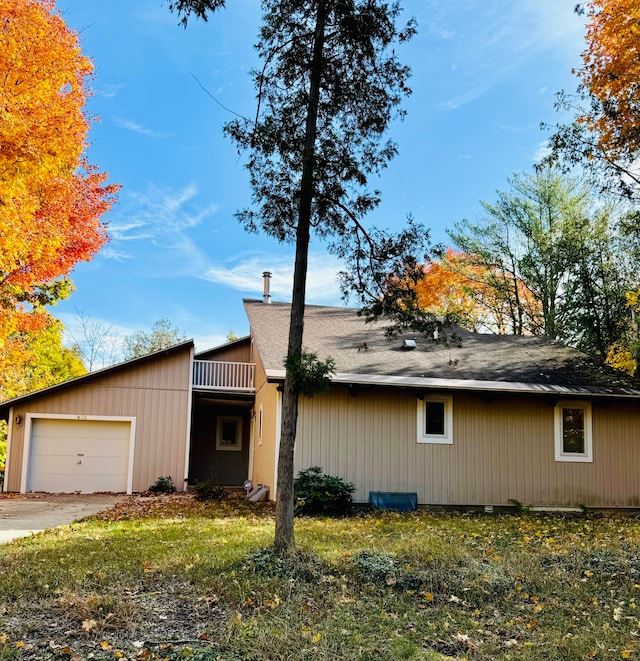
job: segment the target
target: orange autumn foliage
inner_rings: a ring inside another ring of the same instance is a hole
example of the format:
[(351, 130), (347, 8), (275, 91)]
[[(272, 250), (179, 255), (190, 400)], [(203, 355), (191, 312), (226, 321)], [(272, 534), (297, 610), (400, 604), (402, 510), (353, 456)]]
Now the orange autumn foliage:
[(636, 376), (638, 365), (638, 357), (640, 354), (640, 340), (638, 336), (638, 316), (640, 313), (640, 290), (626, 292), (627, 306), (632, 312), (630, 326), (625, 336), (610, 346), (605, 362), (615, 368), (627, 373), (632, 376)]
[(77, 35), (69, 29), (55, 9), (54, 0), (0, 0), (0, 216), (0, 341), (29, 323), (33, 331), (43, 320), (38, 313), (27, 318), (17, 319), (27, 313), (21, 307), (21, 302), (29, 302), (37, 288), (69, 273), (77, 262), (90, 260), (107, 240), (107, 231), (100, 218), (113, 204), (117, 186), (105, 184), (107, 175), (100, 172), (84, 158), (90, 124), (84, 110), (93, 64), (81, 53)]
[(460, 319), (470, 319), (474, 317), (475, 302), (469, 291), (472, 281), (466, 272), (474, 268), (463, 263), (465, 257), (463, 253), (448, 248), (445, 256), (440, 260), (434, 260), (427, 265), (424, 270), (424, 278), (417, 283), (415, 287), (420, 308), (440, 316), (450, 315)]
[[(459, 325), (472, 331), (505, 334), (514, 333), (513, 312), (513, 288), (517, 287), (518, 298), (527, 311), (527, 319), (536, 320), (540, 315), (540, 305), (522, 279), (482, 265), (471, 255), (449, 248), (441, 259), (430, 262), (424, 269), (424, 277), (415, 286), (419, 306), (425, 311), (448, 318)], [(533, 326), (527, 327), (524, 332), (530, 334), (537, 330)]]
[(598, 135), (598, 147), (612, 158), (633, 158), (640, 149), (640, 62), (638, 55), (638, 44), (640, 40), (640, 3), (636, 0), (589, 0), (586, 4), (586, 11), (589, 18), (586, 35), (587, 48), (582, 55), (584, 66), (576, 71), (584, 89), (592, 99), (591, 109), (583, 114), (578, 120)]

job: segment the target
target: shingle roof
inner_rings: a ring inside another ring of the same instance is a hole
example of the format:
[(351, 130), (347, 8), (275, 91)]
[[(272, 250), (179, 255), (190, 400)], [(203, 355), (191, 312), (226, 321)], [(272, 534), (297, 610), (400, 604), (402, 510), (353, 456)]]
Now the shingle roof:
[[(543, 337), (496, 335), (473, 333), (457, 327), (449, 329), (448, 335), (455, 334), (461, 341), (444, 343), (410, 332), (390, 341), (385, 336), (386, 322), (366, 323), (355, 309), (306, 305), (303, 346), (323, 358), (332, 357), (336, 364), (335, 381), (349, 383), (382, 383), (415, 387), (439, 387), (480, 390), (551, 392), (561, 394), (595, 394), (607, 396), (640, 397), (640, 387), (634, 379), (594, 360), (578, 351)], [(244, 300), (256, 347), (269, 377), (275, 380), (284, 376), (283, 362), (286, 354), (290, 305), (279, 303), (266, 304), (256, 300)], [(411, 350), (403, 348), (403, 339), (414, 339), (417, 347)]]

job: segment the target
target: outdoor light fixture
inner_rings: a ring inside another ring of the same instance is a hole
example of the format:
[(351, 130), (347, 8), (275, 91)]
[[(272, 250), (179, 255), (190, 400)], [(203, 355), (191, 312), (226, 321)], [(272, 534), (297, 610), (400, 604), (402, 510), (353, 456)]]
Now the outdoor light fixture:
[(20, 426), (22, 424), (23, 420), (22, 416), (21, 415), (17, 415), (15, 418), (15, 422), (17, 426)]

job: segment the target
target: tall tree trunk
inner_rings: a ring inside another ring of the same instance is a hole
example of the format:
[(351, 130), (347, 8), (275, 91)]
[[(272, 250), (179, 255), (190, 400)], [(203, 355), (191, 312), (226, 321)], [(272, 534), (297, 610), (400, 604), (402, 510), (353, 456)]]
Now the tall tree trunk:
[[(320, 0), (317, 7), (314, 48), (310, 69), (309, 98), (307, 108), (306, 127), (296, 239), (296, 248), (287, 357), (301, 355), (302, 348), (306, 284), (312, 206), (314, 191), (315, 149), (318, 110), (323, 69), (323, 53), (325, 34), (326, 7), (324, 0)], [(274, 548), (279, 553), (287, 552), (294, 544), (294, 496), (293, 492), (294, 472), (294, 452), (298, 413), (298, 392), (291, 377), (292, 361), (288, 361), (282, 400), (282, 412), (280, 442), (278, 461), (276, 517)]]

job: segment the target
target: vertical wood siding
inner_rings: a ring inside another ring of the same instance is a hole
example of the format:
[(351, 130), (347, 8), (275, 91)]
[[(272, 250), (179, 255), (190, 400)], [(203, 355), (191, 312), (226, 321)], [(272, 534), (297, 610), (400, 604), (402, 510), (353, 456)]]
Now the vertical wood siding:
[(206, 360), (210, 360), (234, 362), (252, 362), (250, 357), (251, 353), (250, 342), (241, 342), (239, 343), (232, 343), (228, 346), (224, 346), (214, 352), (211, 352), (210, 357), (204, 359)]
[[(256, 363), (255, 378), (256, 390), (254, 407), (255, 413), (254, 423), (252, 427), (253, 433), (253, 473), (251, 477), (254, 484), (263, 484), (270, 487), (270, 496), (273, 500), (276, 486), (275, 481), (275, 467), (278, 435), (277, 420), (278, 401), (277, 384), (267, 382), (266, 373), (258, 355), (255, 351), (251, 360)], [(261, 404), (263, 412), (263, 422), (262, 445), (259, 444), (258, 435), (258, 417)]]
[(367, 501), (369, 491), (417, 491), (419, 503), (459, 505), (507, 505), (511, 499), (533, 506), (640, 507), (640, 408), (637, 403), (610, 400), (605, 404), (593, 402), (593, 463), (556, 462), (554, 451), (554, 401), (545, 397), (453, 394), (454, 441), (452, 445), (417, 443), (417, 399), (412, 391), (364, 389), (354, 397), (343, 387), (334, 387), (329, 393), (310, 399), (302, 398), (295, 455), (296, 471), (315, 465), (356, 484), (356, 500)]
[[(136, 432), (133, 477), (133, 491), (144, 491), (161, 475), (171, 475), (178, 489), (183, 487), (190, 390), (190, 349), (186, 348), (183, 352), (164, 357), (83, 383), (69, 389), (33, 400), (13, 409), (12, 416), (21, 415), (25, 420), (27, 413), (109, 416), (136, 416)], [(13, 425), (10, 447), (9, 470), (7, 485), (8, 491), (19, 491), (22, 467), (25, 423), (19, 426)]]

